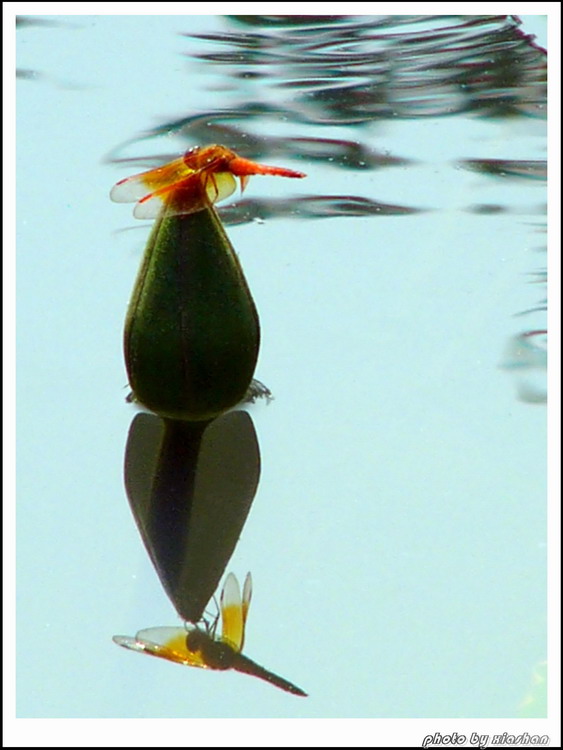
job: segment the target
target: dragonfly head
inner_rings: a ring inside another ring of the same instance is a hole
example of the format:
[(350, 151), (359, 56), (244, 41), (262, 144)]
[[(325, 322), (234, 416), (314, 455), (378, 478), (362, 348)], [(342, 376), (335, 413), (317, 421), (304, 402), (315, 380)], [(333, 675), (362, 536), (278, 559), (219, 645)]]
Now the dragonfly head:
[(228, 165), (231, 160), (235, 159), (237, 155), (229, 149), (219, 145), (215, 144), (207, 146), (192, 148), (185, 152), (182, 158), (186, 166), (194, 171), (203, 172), (207, 170), (215, 172), (229, 171)]

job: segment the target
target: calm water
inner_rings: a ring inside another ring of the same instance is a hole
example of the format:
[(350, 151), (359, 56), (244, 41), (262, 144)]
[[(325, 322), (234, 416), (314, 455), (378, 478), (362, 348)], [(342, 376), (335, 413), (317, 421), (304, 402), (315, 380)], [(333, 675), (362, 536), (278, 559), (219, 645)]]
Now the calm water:
[[(402, 16), (277, 17), (273, 16), (47, 16), (24, 19), (18, 31), (18, 616), (18, 716), (42, 718), (152, 717), (479, 718), (545, 715), (545, 702), (522, 708), (538, 666), (546, 659), (545, 294), (546, 56), (510, 17)], [(129, 207), (109, 202), (111, 184), (199, 144), (219, 142), (248, 157), (306, 172), (307, 180), (295, 182), (258, 177), (221, 213), (244, 268), (262, 320), (262, 345), (256, 375), (275, 396), (248, 407), (262, 465), (256, 495), (229, 567), (241, 581), (250, 569), (255, 583), (244, 652), (308, 691), (310, 698), (298, 699), (249, 676), (188, 669), (127, 652), (112, 644), (111, 635), (181, 622), (160, 584), (131, 515), (123, 479), (124, 450), (136, 408), (127, 402), (121, 339), (125, 311), (150, 224), (133, 220)]]

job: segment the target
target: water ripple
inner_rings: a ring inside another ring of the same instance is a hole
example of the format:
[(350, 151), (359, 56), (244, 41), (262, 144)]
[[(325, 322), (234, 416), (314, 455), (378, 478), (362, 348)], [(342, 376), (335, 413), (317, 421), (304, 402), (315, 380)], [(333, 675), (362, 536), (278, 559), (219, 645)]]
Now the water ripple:
[(282, 109), (295, 120), (315, 124), (358, 124), (385, 117), (434, 116), (464, 111), (474, 111), (495, 117), (518, 113), (545, 117), (546, 57), (518, 27), (520, 22), (511, 16), (411, 16), (391, 17), (339, 17), (320, 25), (309, 16), (306, 22), (288, 17), (236, 17), (235, 23), (260, 28), (260, 32), (185, 35), (193, 41), (208, 43), (206, 49), (187, 52), (191, 58), (224, 67), (224, 75), (261, 82), (266, 77), (270, 89), (291, 90), (293, 99), (284, 101)]
[(261, 221), (276, 217), (287, 217), (309, 219), (343, 216), (386, 216), (409, 215), (423, 212), (427, 209), (384, 203), (358, 196), (346, 195), (315, 195), (311, 196), (302, 196), (286, 199), (253, 199), (239, 202), (220, 208), (219, 213), (226, 224), (241, 224), (253, 221)]

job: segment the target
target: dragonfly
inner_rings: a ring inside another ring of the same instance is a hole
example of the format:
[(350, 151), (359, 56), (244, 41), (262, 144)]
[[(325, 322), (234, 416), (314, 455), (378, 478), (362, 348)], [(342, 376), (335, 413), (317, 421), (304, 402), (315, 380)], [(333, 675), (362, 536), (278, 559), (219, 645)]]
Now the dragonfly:
[(216, 632), (219, 613), (212, 623), (202, 620), (203, 628), (198, 625), (181, 627), (156, 627), (140, 630), (135, 637), (123, 636), (114, 636), (112, 641), (125, 648), (187, 666), (223, 671), (230, 669), (260, 678), (279, 688), (295, 695), (308, 696), (304, 691), (287, 680), (269, 671), (241, 653), (244, 644), (246, 621), (252, 593), (252, 579), (249, 572), (246, 577), (241, 598), (239, 583), (234, 574), (230, 572), (225, 581), (220, 598), (220, 611), (222, 623), (222, 631), (219, 637)]
[(139, 219), (156, 219), (165, 206), (169, 216), (193, 213), (232, 195), (236, 189), (236, 177), (240, 180), (242, 194), (251, 175), (269, 175), (296, 178), (306, 177), (304, 173), (281, 167), (263, 165), (241, 157), (231, 150), (221, 145), (213, 144), (188, 150), (181, 157), (154, 169), (121, 180), (111, 189), (110, 196), (115, 203), (137, 203), (132, 214)]

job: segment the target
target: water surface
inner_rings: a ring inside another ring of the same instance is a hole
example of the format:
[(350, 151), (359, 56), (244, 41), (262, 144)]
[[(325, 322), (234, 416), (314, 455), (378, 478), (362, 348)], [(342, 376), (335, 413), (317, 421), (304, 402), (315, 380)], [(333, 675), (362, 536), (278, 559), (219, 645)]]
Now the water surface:
[[(18, 406), (18, 713), (20, 717), (318, 717), (322, 718), (517, 717), (537, 664), (546, 658), (545, 521), (545, 81), (546, 57), (512, 17), (446, 16), (231, 17), (217, 16), (46, 16), (25, 20), (18, 32)], [(110, 641), (113, 634), (180, 622), (150, 563), (130, 513), (123, 483), (123, 451), (135, 408), (128, 403), (121, 339), (125, 310), (149, 228), (107, 198), (112, 183), (198, 144), (220, 142), (251, 158), (308, 173), (300, 183), (254, 177), (243, 197), (221, 209), (260, 312), (263, 339), (256, 375), (275, 396), (249, 407), (260, 448), (261, 474), (256, 497), (228, 570), (254, 574), (254, 596), (247, 632), (247, 654), (306, 689), (311, 697), (299, 700), (247, 676), (186, 669), (122, 651)]]

